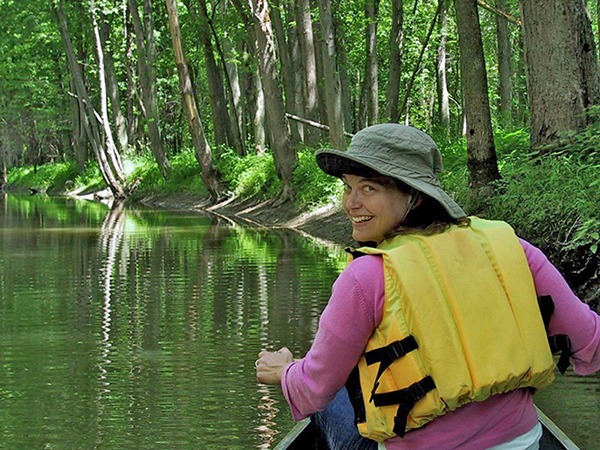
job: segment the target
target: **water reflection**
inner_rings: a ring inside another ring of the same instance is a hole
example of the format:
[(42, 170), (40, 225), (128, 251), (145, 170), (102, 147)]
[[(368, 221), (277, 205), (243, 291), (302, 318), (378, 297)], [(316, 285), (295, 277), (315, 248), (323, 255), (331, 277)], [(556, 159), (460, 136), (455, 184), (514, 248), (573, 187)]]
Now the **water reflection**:
[(253, 363), (259, 350), (267, 344), (288, 345), (294, 352), (303, 353), (309, 346), (333, 280), (344, 262), (340, 251), (316, 245), (291, 233), (248, 229), (228, 224), (214, 217), (188, 213), (119, 208), (65, 199), (9, 196), (3, 199), (0, 215), (0, 429), (4, 445), (14, 448), (58, 447), (63, 448), (270, 448), (280, 432), (291, 427), (289, 412), (278, 389), (256, 384)]

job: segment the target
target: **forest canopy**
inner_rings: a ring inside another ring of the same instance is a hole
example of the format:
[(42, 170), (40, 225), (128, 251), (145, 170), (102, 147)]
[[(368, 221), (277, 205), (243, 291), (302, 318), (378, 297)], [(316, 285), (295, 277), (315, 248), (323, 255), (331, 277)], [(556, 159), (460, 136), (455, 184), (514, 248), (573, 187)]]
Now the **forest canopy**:
[(499, 134), (523, 130), (529, 135), (529, 148), (538, 153), (549, 153), (571, 133), (581, 132), (595, 120), (600, 88), (597, 54), (597, 4), (590, 10), (586, 1), (484, 0), (429, 1), (329, 0), (87, 0), (72, 2), (64, 0), (0, 0), (2, 35), (0, 39), (0, 141), (3, 185), (10, 167), (69, 161), (81, 174), (93, 163), (116, 198), (126, 198), (133, 188), (126, 163), (141, 155), (150, 157), (164, 180), (172, 176), (172, 165), (183, 152), (193, 152), (198, 179), (214, 202), (225, 194), (228, 154), (242, 159), (271, 154), (282, 199), (294, 198), (293, 178), (300, 161), (299, 152), (325, 145), (344, 149), (349, 136), (367, 125), (390, 121), (411, 124), (432, 133), (441, 144), (466, 140), (468, 185), (474, 195), (487, 195), (500, 178), (496, 145)]

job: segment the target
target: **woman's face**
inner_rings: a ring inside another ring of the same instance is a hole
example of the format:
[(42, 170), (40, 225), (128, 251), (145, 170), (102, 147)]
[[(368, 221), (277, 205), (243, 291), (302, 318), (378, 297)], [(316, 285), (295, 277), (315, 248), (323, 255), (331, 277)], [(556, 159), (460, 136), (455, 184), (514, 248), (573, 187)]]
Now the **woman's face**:
[(373, 241), (378, 244), (405, 219), (411, 197), (410, 195), (399, 190), (394, 183), (384, 183), (378, 179), (345, 174), (341, 177), (344, 183), (343, 207), (353, 227), (353, 239), (359, 242)]

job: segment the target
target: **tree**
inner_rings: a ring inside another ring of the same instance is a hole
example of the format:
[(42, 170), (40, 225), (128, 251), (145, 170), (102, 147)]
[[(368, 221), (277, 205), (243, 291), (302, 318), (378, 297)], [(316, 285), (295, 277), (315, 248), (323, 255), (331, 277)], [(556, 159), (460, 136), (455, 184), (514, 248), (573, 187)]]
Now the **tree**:
[[(302, 84), (303, 107), (304, 106), (303, 116), (308, 119), (318, 121), (319, 117), (318, 106), (317, 65), (316, 53), (310, 2), (309, 0), (297, 0), (295, 3), (295, 14), (297, 25), (298, 42), (300, 51), (299, 58), (301, 72), (298, 74)], [(310, 145), (315, 143), (319, 135), (311, 127), (306, 130), (305, 142)]]
[(171, 33), (175, 58), (179, 76), (179, 83), (185, 112), (188, 119), (188, 123), (192, 137), (196, 158), (199, 163), (202, 170), (202, 178), (213, 202), (217, 201), (219, 197), (219, 176), (213, 162), (211, 147), (205, 137), (204, 128), (199, 113), (194, 89), (188, 63), (186, 59), (182, 42), (176, 0), (165, 0), (169, 18), (169, 26)]
[(186, 0), (186, 6), (198, 27), (197, 27), (204, 57), (204, 64), (206, 75), (208, 93), (211, 110), (215, 136), (215, 145), (225, 145), (234, 148), (236, 147), (236, 141), (240, 140), (239, 133), (235, 133), (235, 128), (230, 125), (230, 117), (227, 108), (227, 100), (223, 80), (218, 68), (211, 37), (212, 24), (210, 19), (207, 5), (205, 0)]
[(320, 20), (323, 39), (323, 52), (324, 82), (326, 89), (326, 97), (327, 115), (329, 124), (331, 145), (337, 149), (345, 149), (344, 124), (342, 109), (341, 88), (340, 78), (337, 59), (336, 42), (330, 0), (319, 0)]
[(529, 99), (531, 139), (532, 146), (537, 147), (554, 142), (562, 132), (580, 130), (586, 123), (584, 112), (591, 105), (598, 104), (599, 98), (598, 64), (596, 58), (596, 48), (591, 31), (591, 23), (583, 0), (574, 0), (567, 2), (559, 0), (521, 0), (520, 4), (522, 19)]
[[(83, 125), (97, 160), (103, 178), (117, 200), (127, 197), (123, 186), (123, 176), (119, 169), (121, 161), (115, 161), (116, 151), (108, 123), (104, 78), (103, 56), (96, 19), (93, 19), (94, 27), (94, 33), (98, 63), (98, 69), (101, 94), (102, 116), (98, 115), (93, 106), (83, 79), (83, 69), (77, 60), (72, 42), (69, 34), (65, 10), (62, 0), (55, 7), (55, 12), (58, 20), (67, 59), (69, 71), (76, 89), (76, 94), (80, 109), (87, 111), (83, 118)], [(107, 140), (103, 142), (102, 135), (104, 131)], [(92, 15), (94, 18), (93, 4), (92, 2)], [(103, 131), (99, 129), (99, 124), (103, 127)]]
[[(282, 182), (281, 201), (291, 200), (293, 194), (292, 187), (292, 173), (297, 163), (297, 154), (291, 143), (290, 134), (285, 112), (283, 97), (279, 85), (278, 61), (276, 57), (275, 40), (270, 17), (268, 0), (247, 0), (250, 11), (249, 18), (246, 22), (249, 26), (248, 34), (253, 37), (254, 48), (263, 88), (267, 110), (266, 116), (271, 140), (271, 149), (273, 153), (276, 171)], [(238, 10), (245, 11), (239, 0), (235, 0)]]
[(143, 111), (150, 141), (151, 149), (160, 171), (164, 178), (167, 178), (170, 171), (170, 162), (164, 150), (163, 142), (161, 134), (157, 99), (156, 60), (156, 52), (154, 36), (154, 26), (152, 6), (152, 0), (143, 0), (144, 20), (143, 26), (136, 0), (128, 0), (128, 7), (133, 24), (137, 51), (137, 60), (139, 81), (142, 95)]
[(448, 34), (447, 26), (448, 12), (448, 0), (440, 0), (439, 29), (439, 40), (437, 56), (436, 81), (438, 104), (438, 118), (440, 127), (448, 131), (450, 123), (449, 96), (447, 81), (446, 59), (447, 61), (446, 46)]
[(365, 101), (365, 109), (364, 113), (366, 118), (365, 125), (371, 125), (379, 122), (379, 107), (378, 102), (379, 98), (378, 79), (377, 42), (377, 25), (379, 4), (379, 0), (366, 0), (365, 5), (365, 14), (367, 23), (365, 32), (366, 52), (366, 63), (363, 90)]
[(456, 17), (458, 32), (460, 52), (460, 62), (467, 130), (467, 163), (469, 174), (469, 186), (472, 194), (475, 198), (479, 193), (489, 193), (491, 183), (499, 178), (499, 174), (491, 121), (488, 93), (487, 79), (479, 19), (477, 8), (477, 0), (455, 0)]
[(404, 34), (403, 24), (404, 20), (403, 7), (403, 0), (392, 0), (392, 21), (389, 44), (390, 48), (390, 64), (386, 97), (386, 116), (393, 122), (399, 122), (399, 98), (400, 82), (402, 70), (402, 53)]
[[(511, 45), (507, 19), (497, 14), (495, 17), (496, 24), (497, 44), (498, 76), (499, 80), (498, 86), (499, 100), (498, 111), (499, 109), (500, 122), (503, 127), (510, 127), (512, 119), (512, 80), (511, 57)], [(507, 4), (506, 0), (496, 0), (496, 7), (502, 11), (506, 10)]]

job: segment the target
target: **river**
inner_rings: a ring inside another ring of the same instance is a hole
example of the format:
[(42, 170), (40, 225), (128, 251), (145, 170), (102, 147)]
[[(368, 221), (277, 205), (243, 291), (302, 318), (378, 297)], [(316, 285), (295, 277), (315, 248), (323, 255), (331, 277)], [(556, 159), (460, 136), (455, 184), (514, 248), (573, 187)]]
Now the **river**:
[[(309, 346), (335, 277), (344, 266), (345, 256), (339, 247), (325, 245), (289, 231), (247, 228), (210, 215), (184, 211), (157, 210), (135, 207), (109, 210), (104, 204), (67, 198), (4, 195), (0, 197), (0, 448), (28, 448), (67, 449), (111, 448), (126, 449), (269, 449), (293, 425), (280, 389), (256, 383), (253, 364), (260, 349), (285, 345), (301, 356)], [(570, 434), (582, 449), (600, 449), (600, 377), (580, 378), (568, 375), (539, 395), (541, 408)]]

